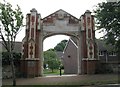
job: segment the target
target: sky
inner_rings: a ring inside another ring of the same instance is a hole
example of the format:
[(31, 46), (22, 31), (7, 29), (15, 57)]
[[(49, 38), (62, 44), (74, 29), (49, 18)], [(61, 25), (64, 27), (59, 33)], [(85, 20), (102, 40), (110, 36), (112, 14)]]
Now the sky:
[[(24, 17), (24, 25), (26, 25), (25, 22), (26, 14), (31, 12), (29, 11), (33, 8), (35, 8), (38, 12), (39, 13), (40, 13), (42, 18), (43, 18), (56, 11), (60, 9), (62, 9), (74, 16), (78, 18), (80, 18), (81, 15), (84, 14), (85, 11), (88, 10), (93, 11), (93, 10), (98, 3), (103, 1), (105, 0), (6, 0), (6, 1), (11, 3), (13, 6), (14, 9), (18, 3), (18, 5), (19, 5), (23, 13)], [(57, 42), (58, 44), (61, 40), (66, 39), (68, 40), (69, 38), (68, 36), (60, 35), (56, 35), (58, 36), (54, 36), (48, 37), (48, 38), (44, 40), (43, 45), (43, 49), (44, 51), (50, 48), (52, 48), (57, 45)], [(24, 39), (25, 33), (25, 26), (24, 29), (23, 27), (17, 36), (16, 41), (22, 41), (23, 37)], [(102, 35), (100, 33), (99, 35), (96, 31), (96, 38), (98, 38)]]

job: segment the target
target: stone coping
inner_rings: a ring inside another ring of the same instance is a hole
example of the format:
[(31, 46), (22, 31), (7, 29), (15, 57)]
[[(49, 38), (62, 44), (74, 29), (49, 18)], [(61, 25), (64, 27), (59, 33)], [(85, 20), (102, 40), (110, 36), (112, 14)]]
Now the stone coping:
[(82, 60), (98, 60), (100, 59), (92, 58), (82, 58)]
[(27, 58), (23, 59), (20, 60), (28, 60), (32, 61), (33, 59), (33, 61), (37, 60), (41, 60), (38, 58)]

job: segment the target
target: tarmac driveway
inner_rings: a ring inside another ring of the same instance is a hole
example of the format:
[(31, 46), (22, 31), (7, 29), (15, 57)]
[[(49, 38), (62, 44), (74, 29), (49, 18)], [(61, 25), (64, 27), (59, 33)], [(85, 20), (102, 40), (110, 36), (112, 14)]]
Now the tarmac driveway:
[[(100, 81), (104, 83), (106, 81), (107, 81), (110, 83), (108, 84), (117, 83), (118, 79), (118, 75), (108, 74), (110, 75), (103, 74), (105, 75), (71, 75), (55, 76), (40, 77), (30, 78), (21, 78), (17, 79), (17, 85), (85, 85), (90, 84), (94, 85), (94, 82), (97, 83), (101, 82)], [(10, 79), (6, 79), (5, 81), (5, 79), (1, 82), (4, 82), (1, 84), (6, 85), (12, 85), (12, 80)], [(115, 87), (114, 85), (113, 87)]]

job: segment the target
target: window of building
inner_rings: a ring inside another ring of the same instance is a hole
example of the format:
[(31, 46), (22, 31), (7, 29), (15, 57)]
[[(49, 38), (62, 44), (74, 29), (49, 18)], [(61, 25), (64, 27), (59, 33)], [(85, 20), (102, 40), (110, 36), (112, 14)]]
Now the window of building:
[(103, 51), (99, 51), (99, 56), (104, 56), (104, 52)]
[(116, 56), (116, 52), (112, 52), (114, 51), (110, 52), (109, 51), (109, 56)]
[(68, 55), (68, 59), (69, 58), (72, 56)]

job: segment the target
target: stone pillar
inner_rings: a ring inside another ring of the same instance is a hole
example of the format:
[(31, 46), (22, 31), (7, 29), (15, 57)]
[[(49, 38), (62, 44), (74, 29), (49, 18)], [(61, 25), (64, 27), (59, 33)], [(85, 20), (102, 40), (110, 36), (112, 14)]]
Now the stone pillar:
[(87, 60), (87, 74), (95, 74), (96, 66), (97, 60)]
[(33, 8), (30, 12), (32, 13), (27, 14), (26, 19), (26, 35), (23, 40), (22, 42), (23, 44), (22, 49), (23, 49), (21, 61), (21, 70), (23, 74), (27, 77), (31, 77), (40, 76), (40, 63), (41, 65), (40, 61), (41, 61), (39, 54), (39, 47), (40, 49), (39, 43), (40, 45), (39, 40), (39, 38), (41, 26), (41, 18), (40, 14), (38, 14), (36, 9)]
[(78, 75), (82, 74), (82, 62), (81, 49), (81, 37), (80, 36), (82, 35), (79, 36), (80, 38), (78, 38), (78, 43), (77, 41), (78, 48), (78, 50), (77, 53), (78, 51), (77, 56), (78, 68)]
[(39, 68), (40, 68), (39, 72), (40, 76), (43, 76), (43, 38), (42, 31), (39, 36), (39, 46), (40, 44), (39, 49), (39, 57), (40, 59), (39, 64), (40, 62)]
[(81, 34), (82, 38), (82, 48), (83, 46), (82, 53), (83, 57), (82, 60), (83, 70), (82, 70), (84, 74), (89, 74), (95, 72), (95, 68), (97, 57), (96, 59), (96, 55), (95, 48), (96, 50), (95, 45), (95, 30), (94, 21), (94, 17), (88, 9), (84, 14), (84, 15), (81, 16), (81, 30), (82, 36)]
[(36, 61), (32, 60), (27, 60), (27, 77), (35, 77), (35, 65)]
[(38, 64), (39, 66), (39, 60), (31, 59), (33, 60), (28, 59), (28, 61), (27, 59), (25, 65), (26, 63), (26, 77), (38, 77), (39, 75), (38, 71), (39, 67)]

